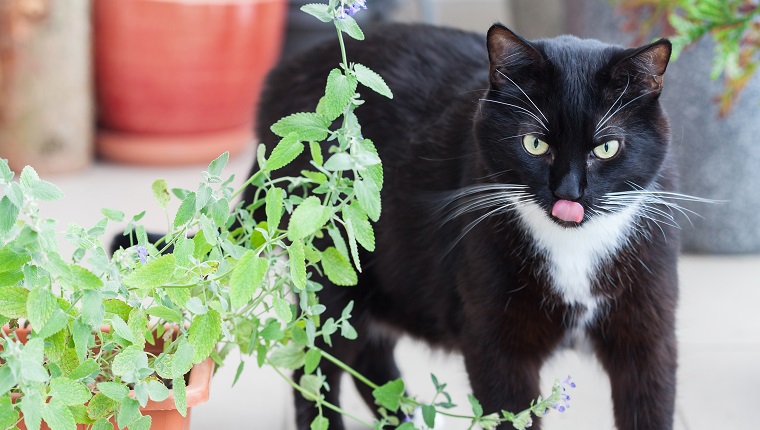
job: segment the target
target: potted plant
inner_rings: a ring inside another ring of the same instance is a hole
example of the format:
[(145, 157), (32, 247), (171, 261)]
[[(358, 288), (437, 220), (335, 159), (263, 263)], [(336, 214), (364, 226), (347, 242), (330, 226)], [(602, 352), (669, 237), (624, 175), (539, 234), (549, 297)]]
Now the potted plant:
[(166, 165), (208, 162), (224, 151), (236, 154), (252, 141), (252, 119), (263, 78), (279, 55), (286, 11), (286, 0), (242, 0), (236, 1), (94, 0), (93, 6), (94, 64), (99, 122), (97, 149), (101, 156), (118, 161), (143, 164)]
[[(401, 410), (432, 426), (436, 415), (445, 415), (453, 405), (444, 385), (433, 378), (437, 396), (447, 399), (425, 404), (405, 395), (402, 380), (371, 382), (315, 345), (315, 338), (357, 337), (350, 320), (352, 304), (337, 312), (338, 318), (324, 318), (326, 307), (318, 302), (319, 284), (311, 278), (316, 270), (338, 285), (356, 284), (359, 246), (372, 249), (373, 228), (369, 220), (379, 217), (379, 192), (356, 191), (358, 177), (381, 188), (381, 166), (372, 143), (363, 138), (353, 112), (363, 103), (356, 93), (359, 84), (388, 97), (392, 95), (379, 74), (345, 59), (328, 75), (325, 95), (315, 112), (303, 112), (279, 120), (271, 129), (284, 137), (271, 151), (261, 145), (257, 151), (259, 170), (237, 190), (222, 173), (230, 155), (226, 152), (210, 163), (196, 189), (173, 189), (160, 178), (152, 186), (158, 205), (165, 208), (172, 197), (182, 201), (176, 212), (168, 215), (169, 233), (151, 244), (138, 214), (130, 218), (116, 209), (102, 209), (103, 219), (93, 226), (68, 225), (64, 238), (76, 247), (71, 256), (59, 254), (56, 221), (41, 215), (38, 202), (64, 198), (58, 187), (40, 178), (31, 166), (24, 168), (17, 179), (4, 160), (0, 162), (0, 308), (0, 322), (9, 326), (3, 332), (0, 371), (0, 428), (21, 425), (21, 412), (27, 429), (38, 429), (43, 421), (53, 430), (74, 429), (78, 424), (98, 430), (126, 427), (130, 430), (162, 427), (147, 408), (151, 401), (167, 402), (169, 390), (160, 381), (171, 381), (174, 406), (183, 416), (192, 402), (184, 376), (194, 366), (212, 360), (219, 365), (233, 349), (260, 365), (270, 365), (298, 391), (318, 405), (320, 413), (311, 428), (325, 430), (329, 424), (321, 414), (322, 408), (338, 408), (326, 402), (320, 392), (326, 388), (318, 363), (331, 360), (371, 387), (381, 412)], [(476, 399), (470, 398), (473, 414), (466, 419), (487, 429), (507, 421), (522, 429), (529, 425), (532, 418), (565, 401), (559, 381), (551, 394), (520, 413), (485, 414)], [(303, 10), (337, 27), (341, 46), (343, 34), (360, 39), (364, 36), (341, 0), (332, 0), (330, 4), (306, 5)], [(125, 222), (132, 242), (109, 257), (102, 240), (108, 222)], [(303, 171), (301, 176), (274, 179), (271, 173), (289, 163), (308, 146), (315, 171)], [(414, 422), (403, 422), (385, 413), (378, 426), (390, 425), (407, 430), (414, 428)], [(249, 185), (256, 190), (248, 206), (230, 203)], [(316, 141), (336, 137), (326, 160)], [(285, 373), (303, 367), (305, 373), (297, 382)], [(329, 125), (340, 117), (352, 119), (331, 130)], [(16, 330), (18, 325), (31, 328), (27, 333)], [(329, 246), (317, 237), (333, 239)]]

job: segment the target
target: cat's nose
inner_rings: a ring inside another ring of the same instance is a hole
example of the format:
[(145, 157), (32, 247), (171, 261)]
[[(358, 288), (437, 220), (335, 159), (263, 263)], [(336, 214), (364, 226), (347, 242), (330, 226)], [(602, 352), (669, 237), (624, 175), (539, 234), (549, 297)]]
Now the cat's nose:
[(558, 198), (562, 200), (577, 201), (583, 197), (583, 188), (580, 175), (572, 171), (570, 171), (562, 177), (553, 193)]

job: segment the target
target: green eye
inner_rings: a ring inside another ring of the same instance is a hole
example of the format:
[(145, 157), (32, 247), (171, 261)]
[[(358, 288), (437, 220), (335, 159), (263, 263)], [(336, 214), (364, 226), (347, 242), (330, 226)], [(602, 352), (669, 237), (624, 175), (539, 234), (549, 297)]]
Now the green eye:
[(528, 134), (523, 137), (523, 145), (526, 150), (532, 155), (537, 156), (543, 155), (547, 153), (549, 149), (549, 145), (532, 134)]
[(615, 156), (618, 152), (620, 148), (620, 142), (617, 140), (611, 140), (594, 148), (593, 152), (597, 158), (605, 160), (609, 159)]

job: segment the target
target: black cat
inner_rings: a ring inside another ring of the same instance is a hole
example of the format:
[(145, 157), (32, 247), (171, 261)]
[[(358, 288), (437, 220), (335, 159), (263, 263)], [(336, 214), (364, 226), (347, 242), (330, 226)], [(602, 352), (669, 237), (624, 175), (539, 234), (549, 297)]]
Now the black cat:
[[(588, 340), (610, 377), (616, 424), (619, 429), (672, 429), (677, 359), (674, 319), (678, 294), (676, 265), (680, 239), (673, 215), (679, 195), (674, 194), (675, 170), (669, 143), (669, 123), (658, 100), (672, 45), (665, 39), (634, 50), (567, 36), (529, 42), (498, 23), (490, 28), (486, 39), (476, 34), (417, 25), (392, 25), (369, 34), (364, 42), (346, 44), (350, 60), (364, 63), (382, 75), (395, 95), (393, 101), (364, 90), (365, 105), (356, 110), (365, 136), (375, 142), (384, 165), (383, 213), (376, 225), (376, 252), (362, 255), (364, 270), (356, 287), (326, 286), (319, 299), (336, 313), (353, 299), (358, 341), (337, 341), (331, 351), (373, 381), (382, 383), (399, 376), (392, 354), (398, 333), (405, 332), (434, 346), (462, 352), (473, 391), (487, 412), (520, 411), (539, 395), (539, 369), (554, 352), (581, 339)], [(329, 44), (280, 65), (269, 75), (259, 110), (257, 135), (271, 149), (280, 140), (268, 129), (278, 118), (300, 111), (313, 111), (323, 91), (325, 77), (340, 62), (338, 46)], [(296, 395), (298, 428), (306, 429), (316, 413), (313, 404)], [(338, 404), (340, 369), (323, 364), (330, 390), (327, 401)], [(308, 155), (276, 173), (295, 174), (307, 166)], [(331, 428), (343, 428), (339, 417), (330, 414)], [(371, 391), (359, 384), (364, 399), (372, 405)]]

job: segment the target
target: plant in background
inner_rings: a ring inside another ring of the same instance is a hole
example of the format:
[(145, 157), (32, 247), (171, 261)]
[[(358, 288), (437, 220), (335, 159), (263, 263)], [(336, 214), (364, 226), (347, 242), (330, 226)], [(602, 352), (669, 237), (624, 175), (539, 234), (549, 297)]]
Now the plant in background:
[(756, 0), (614, 0), (628, 17), (628, 22), (624, 28), (629, 31), (637, 31), (641, 38), (648, 38), (654, 31), (664, 36), (670, 36), (673, 43), (673, 57), (677, 58), (682, 50), (709, 34), (716, 43), (711, 78), (716, 79), (722, 76), (724, 81), (724, 91), (717, 99), (721, 116), (727, 115), (744, 87), (755, 73), (760, 62), (760, 3)]
[[(330, 360), (373, 388), (382, 418), (368, 427), (414, 429), (414, 422), (399, 422), (394, 413), (417, 414), (432, 428), (437, 414), (458, 417), (487, 429), (508, 421), (520, 430), (531, 425), (531, 415), (544, 415), (550, 408), (564, 409), (563, 385), (558, 382), (547, 399), (539, 399), (524, 412), (485, 414), (476, 399), (470, 397), (472, 416), (460, 416), (445, 411), (455, 406), (443, 385), (433, 376), (436, 396), (426, 405), (404, 395), (403, 380), (371, 382), (314, 344), (319, 336), (329, 344), (333, 335), (352, 339), (358, 335), (350, 322), (352, 303), (342, 310), (340, 319), (322, 319), (325, 307), (319, 303), (318, 291), (323, 287), (311, 279), (311, 273), (321, 273), (338, 286), (356, 285), (360, 246), (370, 251), (374, 249), (373, 224), (381, 214), (382, 165), (372, 141), (364, 138), (354, 111), (363, 103), (357, 91), (359, 84), (389, 98), (393, 95), (381, 77), (364, 65), (348, 62), (342, 34), (361, 40), (364, 34), (351, 16), (366, 6), (363, 1), (331, 0), (329, 4), (308, 4), (302, 10), (336, 27), (343, 61), (327, 76), (325, 92), (314, 112), (295, 113), (272, 125), (272, 131), (283, 139), (270, 151), (261, 144), (256, 155), (260, 170), (236, 190), (231, 185), (234, 178), (222, 175), (229, 155), (225, 154), (211, 162), (196, 190), (173, 189), (161, 178), (152, 185), (157, 202), (165, 210), (173, 197), (181, 201), (176, 213), (167, 213), (167, 235), (153, 244), (140, 222), (143, 212), (127, 220), (126, 232), (136, 239), (132, 245), (109, 256), (102, 240), (109, 222), (125, 222), (125, 213), (111, 209), (102, 210), (103, 220), (88, 228), (73, 224), (66, 228), (65, 237), (76, 248), (71, 256), (60, 255), (58, 222), (41, 214), (38, 202), (64, 198), (58, 187), (39, 178), (32, 167), (23, 168), (17, 182), (5, 159), (0, 162), (0, 321), (9, 329), (2, 332), (0, 376), (0, 428), (14, 428), (23, 418), (28, 429), (38, 429), (42, 420), (53, 430), (69, 430), (82, 423), (96, 430), (118, 428), (150, 429), (152, 419), (138, 410), (150, 400), (166, 400), (171, 385), (179, 412), (186, 412), (185, 375), (192, 366), (211, 357), (219, 366), (231, 352), (242, 356), (235, 381), (251, 356), (257, 366), (270, 365), (293, 387), (315, 403), (320, 413), (311, 428), (326, 429), (329, 424), (320, 412), (327, 407), (352, 415), (325, 401), (320, 392), (327, 387), (318, 367), (321, 360)], [(312, 168), (295, 177), (273, 177), (272, 173), (292, 161), (308, 147)], [(257, 189), (252, 202), (231, 204), (248, 185)], [(31, 327), (28, 343), (22, 343), (13, 330), (21, 324)], [(286, 372), (303, 367), (306, 375), (293, 382)], [(314, 238), (330, 237), (333, 245), (320, 248)], [(145, 349), (159, 339), (166, 341), (156, 353)], [(253, 219), (254, 210), (263, 208), (264, 219)], [(325, 155), (321, 141), (330, 142)]]

